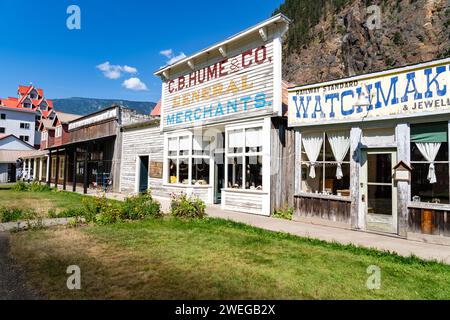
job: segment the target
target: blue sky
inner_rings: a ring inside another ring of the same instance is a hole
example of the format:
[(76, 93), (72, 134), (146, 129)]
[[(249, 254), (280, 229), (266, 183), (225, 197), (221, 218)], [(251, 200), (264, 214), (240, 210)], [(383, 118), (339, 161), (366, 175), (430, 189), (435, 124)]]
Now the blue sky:
[[(124, 1), (76, 0), (69, 1), (63, 0), (21, 0), (0, 0), (0, 10), (2, 17), (0, 24), (0, 97), (15, 96), (18, 84), (33, 84), (45, 90), (47, 98), (86, 97), (124, 99), (144, 101), (158, 101), (161, 91), (161, 81), (152, 74), (155, 70), (164, 65), (171, 58), (183, 53), (189, 55), (270, 17), (271, 13), (284, 1), (280, 0), (267, 0), (187, 1), (157, 1), (131, 0)], [(69, 30), (66, 25), (66, 21), (69, 16), (66, 12), (69, 5), (78, 5), (81, 10), (81, 30)], [(166, 57), (160, 53), (165, 50)]]

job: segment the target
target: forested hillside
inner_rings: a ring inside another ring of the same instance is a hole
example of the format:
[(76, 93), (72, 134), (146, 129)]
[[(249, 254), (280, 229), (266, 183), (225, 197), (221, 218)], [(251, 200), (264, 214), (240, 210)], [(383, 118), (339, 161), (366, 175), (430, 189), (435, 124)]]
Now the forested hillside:
[[(450, 56), (450, 0), (287, 0), (274, 13), (282, 12), (293, 20), (285, 42), (284, 79), (295, 84), (305, 84), (331, 80), (343, 77), (393, 68)], [(379, 18), (380, 26), (372, 30), (367, 26), (373, 14), (366, 9), (373, 5), (378, 6), (380, 14)]]

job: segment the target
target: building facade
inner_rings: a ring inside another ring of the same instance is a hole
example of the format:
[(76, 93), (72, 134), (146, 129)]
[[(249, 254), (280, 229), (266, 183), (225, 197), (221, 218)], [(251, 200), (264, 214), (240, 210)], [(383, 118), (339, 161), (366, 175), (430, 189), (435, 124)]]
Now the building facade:
[(295, 200), (297, 218), (317, 220), (358, 230), (387, 233), (409, 238), (450, 244), (449, 140), (450, 116), (450, 58), (417, 65), (312, 85), (289, 88), (289, 126), (296, 129)]
[(163, 153), (162, 176), (163, 188), (167, 193), (195, 195), (209, 204), (221, 204), (222, 208), (257, 214), (269, 215), (271, 211), (273, 191), (272, 177), (279, 168), (271, 167), (274, 145), (281, 145), (278, 133), (273, 135), (274, 124), (278, 126), (277, 120), (283, 116), (282, 99), (282, 39), (289, 26), (289, 19), (280, 14), (202, 51), (159, 70), (155, 74), (162, 78), (161, 121), (161, 131), (163, 135)]

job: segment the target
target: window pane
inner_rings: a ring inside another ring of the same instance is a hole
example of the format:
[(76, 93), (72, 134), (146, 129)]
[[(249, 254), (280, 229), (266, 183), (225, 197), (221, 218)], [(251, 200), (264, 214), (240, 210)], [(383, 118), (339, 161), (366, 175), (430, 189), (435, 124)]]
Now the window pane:
[(202, 155), (209, 156), (210, 154), (210, 147), (211, 137), (203, 136), (194, 136), (193, 139), (193, 154), (196, 155)]
[(263, 157), (261, 156), (248, 156), (250, 157), (246, 157), (246, 189), (257, 190), (262, 190), (262, 169)]
[(368, 185), (368, 213), (371, 214), (392, 215), (392, 186)]
[(228, 132), (228, 152), (231, 153), (241, 153), (243, 152), (244, 138), (244, 134), (243, 130), (232, 130)]
[(168, 155), (171, 156), (177, 156), (178, 144), (178, 139), (176, 138), (169, 138), (168, 143), (168, 148), (169, 152)]
[(188, 178), (189, 180), (189, 160), (185, 158), (181, 159), (179, 159), (179, 183), (183, 184), (187, 184), (189, 183)]
[(176, 160), (170, 159), (169, 160), (169, 183), (173, 183), (171, 184), (177, 183), (177, 164)]
[(313, 193), (321, 193), (323, 190), (323, 164), (316, 164), (315, 168), (315, 172), (316, 176), (314, 179), (310, 177), (310, 164), (308, 163), (302, 163), (302, 189), (301, 187), (302, 192)]
[[(441, 146), (437, 155), (435, 161), (449, 161), (448, 148), (448, 143), (441, 143)], [(411, 143), (411, 161), (427, 161), (423, 156), (420, 151), (417, 147), (416, 143)]]
[(324, 191), (332, 195), (345, 196), (347, 197), (350, 196), (350, 164), (342, 164), (341, 166), (343, 175), (342, 179), (338, 180), (337, 177), (337, 163), (325, 164), (325, 187)]
[(192, 176), (192, 184), (195, 185), (208, 185), (209, 183), (210, 169), (210, 160), (208, 159), (202, 159), (195, 158), (193, 159)]
[(369, 154), (367, 158), (368, 164), (368, 183), (392, 183), (392, 178), (393, 166), (391, 158), (391, 154)]
[(180, 137), (179, 144), (180, 155), (189, 155), (189, 151), (190, 147), (189, 142), (189, 137), (185, 136), (187, 137)]
[(412, 168), (411, 197), (420, 197), (420, 202), (438, 202), (448, 204), (449, 202), (449, 169), (448, 164), (435, 164), (435, 171), (437, 179), (437, 183), (431, 185), (428, 180), (429, 164), (421, 164), (413, 163)]
[(260, 127), (256, 128), (250, 128), (245, 130), (245, 138), (246, 152), (261, 152), (263, 143), (262, 142), (262, 129), (263, 128)]
[(230, 157), (232, 158), (228, 158), (228, 188), (242, 188), (243, 171), (242, 158), (243, 157)]

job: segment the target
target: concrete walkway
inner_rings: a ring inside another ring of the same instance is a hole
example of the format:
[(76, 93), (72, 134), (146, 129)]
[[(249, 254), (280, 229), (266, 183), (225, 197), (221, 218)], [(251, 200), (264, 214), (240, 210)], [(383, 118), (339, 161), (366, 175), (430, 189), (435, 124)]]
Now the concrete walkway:
[(14, 222), (0, 223), (0, 232), (4, 232), (16, 230), (23, 230), (42, 225), (44, 227), (50, 227), (54, 226), (67, 225), (71, 219), (69, 218), (47, 218), (40, 220), (20, 221)]
[[(414, 255), (425, 260), (434, 260), (448, 264), (450, 264), (450, 247), (441, 245), (409, 240), (403, 239), (397, 237), (357, 231), (334, 227), (320, 225), (303, 222), (291, 221), (280, 219), (236, 212), (222, 210), (219, 205), (207, 206), (207, 215), (213, 217), (225, 219), (243, 223), (256, 227), (271, 231), (288, 233), (297, 236), (344, 244), (348, 244), (385, 251), (394, 252), (402, 256), (408, 257)], [(167, 213), (170, 209), (170, 199), (157, 197), (153, 197), (161, 203), (162, 210)], [(105, 197), (118, 200), (122, 200), (126, 197), (121, 194), (107, 193)], [(93, 191), (90, 195), (96, 195)]]

